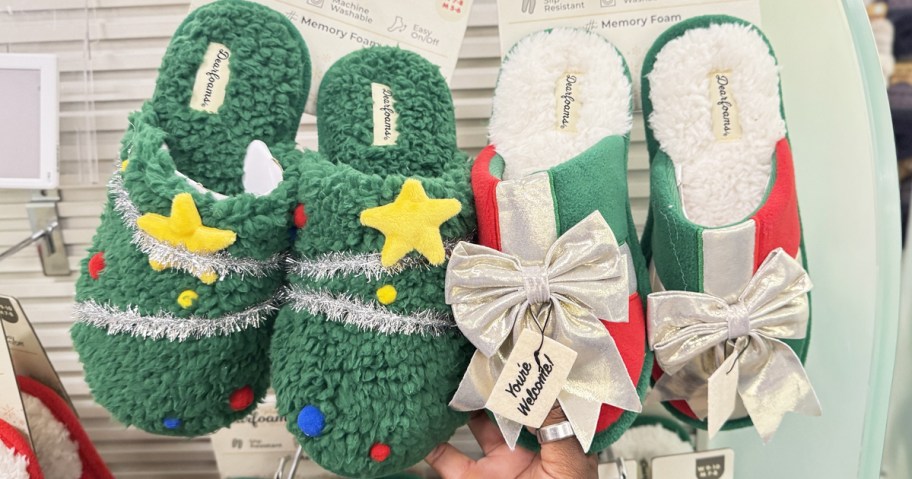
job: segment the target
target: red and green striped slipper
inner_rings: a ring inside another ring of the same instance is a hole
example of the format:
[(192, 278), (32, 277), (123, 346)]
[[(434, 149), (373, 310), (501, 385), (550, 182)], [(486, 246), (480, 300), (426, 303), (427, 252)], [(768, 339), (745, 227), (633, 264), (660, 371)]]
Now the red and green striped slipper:
[[(626, 409), (602, 403), (596, 411), (597, 421), (588, 451), (595, 452), (610, 446), (632, 424), (647, 388), (652, 361), (646, 342), (644, 303), (649, 287), (646, 265), (640, 249), (628, 199), (627, 166), (632, 113), (631, 84), (626, 63), (615, 47), (602, 37), (582, 30), (556, 29), (533, 34), (517, 42), (503, 62), (493, 101), (493, 113), (489, 127), (491, 143), (475, 160), (472, 175), (481, 244), (519, 258), (524, 263), (541, 263), (555, 240), (597, 211), (613, 233), (621, 253), (620, 264), (626, 271), (619, 304), (624, 306), (615, 319), (599, 316), (614, 342), (626, 369), (610, 380), (617, 386), (625, 382), (635, 403)], [(537, 439), (523, 428), (517, 442), (528, 449), (538, 449)], [(459, 407), (480, 407), (466, 402)]]
[(691, 425), (715, 431), (754, 425), (765, 441), (770, 438), (787, 410), (817, 416), (820, 407), (801, 364), (807, 353), (810, 326), (809, 281), (807, 277), (792, 158), (781, 99), (777, 60), (766, 38), (755, 26), (733, 17), (709, 16), (683, 21), (660, 36), (646, 58), (643, 70), (643, 105), (651, 171), (650, 213), (643, 240), (654, 292), (648, 300), (649, 336), (657, 359), (653, 374), (658, 395), (674, 415)]

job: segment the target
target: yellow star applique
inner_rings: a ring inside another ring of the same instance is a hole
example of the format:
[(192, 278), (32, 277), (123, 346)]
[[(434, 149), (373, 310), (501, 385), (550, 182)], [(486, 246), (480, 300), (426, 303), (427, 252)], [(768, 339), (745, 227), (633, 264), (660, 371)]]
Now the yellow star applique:
[(362, 211), (359, 219), (363, 225), (379, 230), (386, 237), (381, 253), (381, 262), (384, 267), (390, 268), (412, 251), (416, 251), (425, 257), (432, 265), (438, 265), (444, 262), (446, 255), (439, 227), (461, 211), (461, 203), (455, 199), (429, 199), (419, 180), (407, 179), (404, 183), (399, 194), (392, 203)]
[(209, 254), (225, 249), (236, 241), (236, 232), (204, 226), (192, 196), (188, 193), (180, 193), (172, 199), (171, 213), (169, 217), (153, 213), (144, 214), (137, 219), (137, 226), (142, 230), (154, 238), (174, 246), (181, 246), (194, 253)]

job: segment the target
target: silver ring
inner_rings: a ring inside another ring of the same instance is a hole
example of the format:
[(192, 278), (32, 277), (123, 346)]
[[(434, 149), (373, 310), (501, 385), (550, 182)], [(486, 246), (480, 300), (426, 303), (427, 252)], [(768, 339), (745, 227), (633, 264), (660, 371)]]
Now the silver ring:
[(573, 436), (574, 438), (575, 434), (569, 421), (564, 421), (556, 424), (540, 428), (536, 432), (536, 434), (539, 444), (544, 444), (562, 440)]

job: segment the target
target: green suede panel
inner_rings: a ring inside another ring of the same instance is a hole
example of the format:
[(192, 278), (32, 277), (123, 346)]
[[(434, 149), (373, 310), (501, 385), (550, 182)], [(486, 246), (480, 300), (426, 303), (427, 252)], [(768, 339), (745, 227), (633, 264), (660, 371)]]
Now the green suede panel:
[(576, 157), (549, 169), (558, 216), (558, 235), (564, 233), (595, 211), (599, 211), (612, 229), (619, 243), (623, 243), (628, 235), (626, 212), (628, 208), (628, 191), (626, 178), (629, 138), (625, 136), (611, 136), (603, 139)]
[(702, 291), (703, 282), (702, 245), (702, 236), (703, 228), (692, 223), (684, 217), (676, 182), (674, 166), (669, 158), (660, 150), (652, 162), (650, 180), (652, 227), (651, 246), (653, 255), (652, 260), (666, 290)]
[[(676, 184), (673, 164), (658, 143), (647, 121), (646, 128), (646, 139), (650, 158), (651, 190), (650, 209), (643, 237), (644, 257), (655, 264), (658, 274), (667, 290), (702, 291), (702, 227), (692, 223), (684, 217)], [(688, 30), (708, 27), (713, 24), (728, 23), (754, 26), (742, 19), (723, 15), (708, 15), (694, 18), (678, 23), (659, 36), (647, 54), (642, 69), (642, 101), (644, 118), (648, 119), (653, 109), (650, 93), (649, 73), (653, 70), (658, 54), (668, 42), (685, 34)], [(811, 333), (811, 320), (809, 315), (807, 336), (801, 340), (784, 340), (796, 353), (803, 363), (806, 357)], [(667, 410), (678, 419), (692, 426), (702, 429), (708, 428), (706, 422), (693, 419), (683, 414), (668, 403), (663, 403)], [(749, 416), (727, 422), (721, 430), (729, 430), (752, 426)], [(775, 59), (775, 54), (769, 41), (759, 28), (754, 27), (769, 48), (770, 53)], [(776, 171), (774, 157), (773, 170), (766, 195), (768, 195), (775, 181)], [(806, 270), (807, 264), (803, 238), (801, 244), (802, 259)], [(780, 113), (785, 117), (780, 82)], [(756, 210), (759, 210), (766, 201), (765, 197)]]
[[(302, 38), (284, 16), (266, 7), (239, 0), (223, 0), (197, 9), (179, 27), (163, 60), (155, 96), (130, 117), (130, 126), (122, 141), (121, 160), (130, 159), (126, 170), (120, 173), (126, 192), (140, 213), (170, 214), (172, 199), (179, 193), (191, 193), (205, 226), (235, 231), (238, 239), (224, 251), (238, 258), (267, 259), (290, 248), (291, 211), (296, 203), (298, 167), (304, 155), (294, 148), (294, 137), (309, 87), (309, 59)], [(106, 330), (80, 323), (73, 326), (72, 336), (95, 400), (121, 422), (161, 435), (194, 436), (210, 433), (248, 414), (265, 394), (269, 383), (268, 351), (273, 318), (269, 316), (265, 325), (224, 336), (178, 341), (144, 339), (127, 334), (109, 334)], [(132, 242), (133, 232), (114, 208), (115, 196), (111, 192), (75, 287), (78, 302), (90, 300), (122, 310), (133, 309), (144, 315), (168, 313), (179, 317), (216, 318), (250, 308), (272, 298), (283, 284), (284, 273), (280, 267), (261, 278), (230, 274), (209, 285), (179, 269), (152, 270), (145, 255)], [(224, 43), (231, 49), (231, 76), (224, 104), (217, 114), (194, 111), (188, 105), (196, 73), (209, 41)], [(240, 194), (243, 161), (248, 143), (254, 139), (264, 140), (284, 169), (284, 181), (269, 195)], [(253, 389), (255, 403), (241, 411), (233, 411), (229, 404), (230, 393), (247, 385)], [(218, 201), (210, 194), (199, 193), (175, 173), (175, 168), (210, 188), (234, 195)], [(89, 258), (102, 251), (106, 265), (95, 280), (87, 273)], [(185, 309), (176, 302), (179, 295), (189, 289), (200, 295), (193, 305)], [(179, 418), (183, 424), (173, 430), (163, 427), (164, 418)]]
[[(264, 6), (242, 0), (220, 0), (192, 11), (175, 32), (163, 58), (151, 103), (158, 117), (158, 124), (167, 134), (166, 141), (180, 171), (211, 189), (226, 194), (237, 194), (243, 190), (241, 182), (244, 156), (248, 145), (255, 138), (272, 147), (277, 143), (294, 141), (310, 85), (310, 64), (307, 47), (296, 28), (283, 14)], [(229, 67), (230, 72), (224, 102), (215, 114), (189, 108), (197, 71), (211, 42), (223, 44), (230, 50)]]
[[(455, 120), (448, 88), (437, 68), (415, 54), (391, 47), (376, 47), (355, 51), (332, 66), (323, 80), (317, 109), (321, 153), (306, 152), (297, 197), (309, 217), (305, 226), (299, 230), (293, 251), (297, 257), (314, 259), (328, 252), (369, 253), (380, 252), (385, 238), (379, 231), (360, 225), (361, 211), (393, 202), (407, 178), (419, 180), (430, 198), (456, 198), (463, 210), (439, 229), (444, 240), (471, 238), (476, 227), (467, 156), (456, 149)], [(388, 334), (365, 330), (294, 309), (287, 304), (278, 315), (272, 346), (273, 385), (278, 396), (278, 410), (288, 419), (288, 428), (314, 461), (333, 472), (350, 477), (378, 477), (400, 471), (422, 460), (437, 444), (447, 440), (468, 417), (447, 407), (474, 350), (456, 328), (441, 336)], [(319, 279), (290, 276), (292, 284), (334, 293), (379, 306), (375, 296), (377, 288), (389, 284), (397, 288), (397, 300), (385, 308), (404, 316), (422, 310), (450, 312), (443, 299), (445, 266), (411, 268), (373, 280), (355, 275)], [(396, 101), (399, 137), (396, 146), (372, 146), (373, 125), (371, 87), (373, 82), (389, 85)], [(307, 437), (297, 426), (297, 414), (306, 405), (316, 406), (324, 416), (326, 425), (319, 437)], [(384, 462), (374, 462), (369, 455), (371, 446), (379, 442), (389, 445), (392, 453)]]

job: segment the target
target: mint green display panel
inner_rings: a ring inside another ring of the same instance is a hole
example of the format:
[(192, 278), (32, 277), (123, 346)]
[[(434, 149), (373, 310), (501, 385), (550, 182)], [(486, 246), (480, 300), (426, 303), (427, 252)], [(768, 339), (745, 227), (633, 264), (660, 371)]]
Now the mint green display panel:
[(800, 478), (879, 478), (896, 344), (898, 312), (900, 256), (899, 204), (895, 154), (887, 97), (872, 34), (861, 0), (766, 0), (762, 2), (763, 27), (780, 59), (786, 113), (793, 147), (810, 273), (814, 283), (812, 340), (806, 366), (825, 414), (818, 418), (789, 414), (771, 443), (764, 446), (753, 429), (719, 433), (709, 446), (734, 448), (737, 479)]

